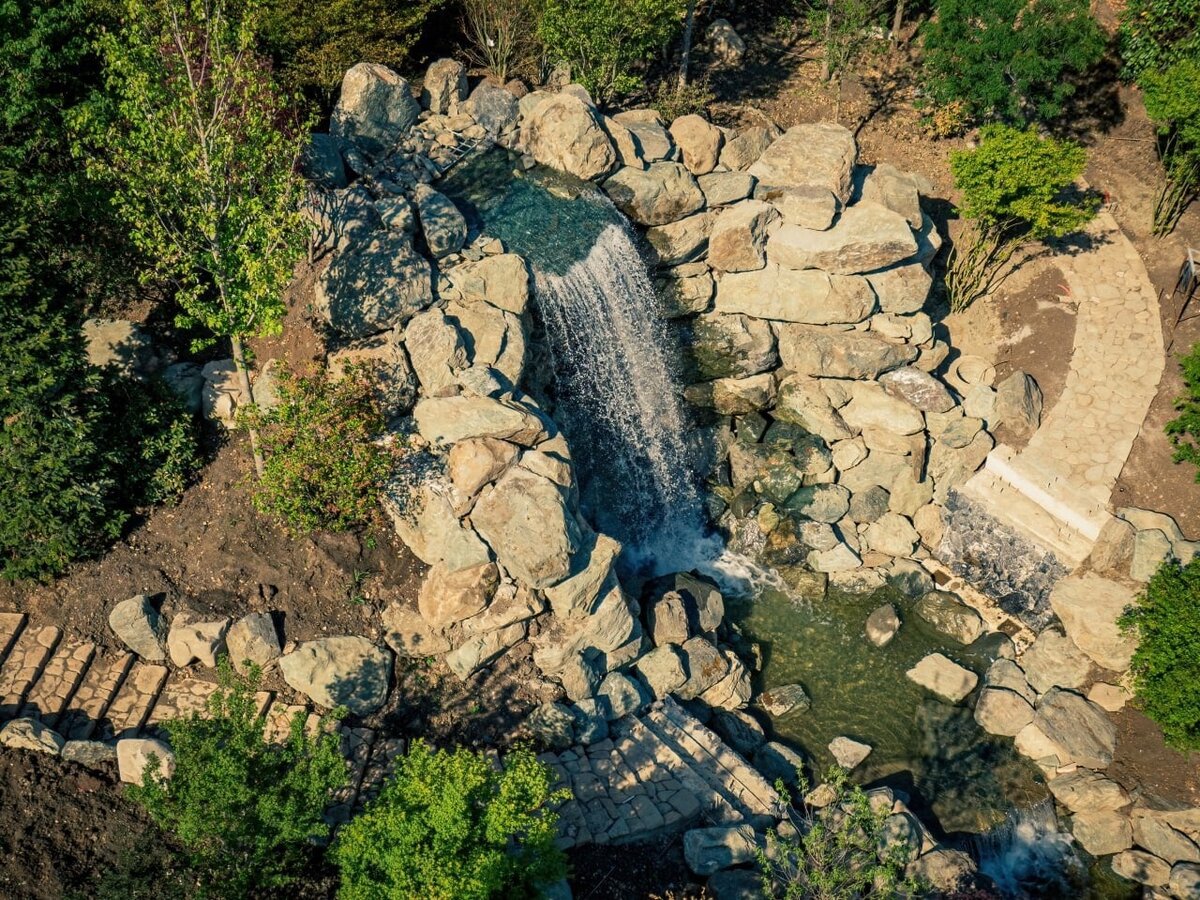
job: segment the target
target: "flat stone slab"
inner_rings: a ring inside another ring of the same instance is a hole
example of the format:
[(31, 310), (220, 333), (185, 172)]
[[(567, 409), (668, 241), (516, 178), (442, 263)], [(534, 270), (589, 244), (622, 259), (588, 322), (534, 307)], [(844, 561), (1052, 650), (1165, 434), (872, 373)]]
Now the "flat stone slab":
[(906, 672), (906, 676), (912, 681), (952, 703), (959, 703), (968, 696), (978, 683), (978, 676), (973, 672), (955, 663), (940, 653), (933, 653), (925, 657)]

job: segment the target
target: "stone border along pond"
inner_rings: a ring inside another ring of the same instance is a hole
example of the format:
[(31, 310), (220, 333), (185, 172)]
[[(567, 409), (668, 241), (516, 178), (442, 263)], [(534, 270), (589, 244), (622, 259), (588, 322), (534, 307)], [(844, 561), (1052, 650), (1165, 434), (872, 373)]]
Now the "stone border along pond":
[[(1175, 898), (1196, 897), (1200, 880), (1200, 809), (1168, 809), (1106, 778), (1117, 734), (1107, 715), (1128, 699), (1119, 683), (1132, 649), (1113, 623), (1154, 553), (1190, 554), (1177, 526), (1145, 511), (1124, 511), (1095, 545), (1090, 570), (1059, 580), (1049, 600), (1058, 622), (1036, 634), (951, 575), (934, 557), (959, 488), (990, 456), (996, 426), (1031, 433), (1041, 420), (1041, 392), (1022, 372), (993, 387), (941, 379), (951, 349), (924, 311), (941, 237), (920, 203), (925, 181), (890, 167), (857, 168), (854, 137), (838, 125), (753, 126), (732, 134), (692, 115), (665, 125), (651, 109), (602, 115), (578, 85), (518, 97), (486, 81), (469, 92), (463, 65), (443, 59), (430, 66), (419, 103), (406, 80), (380, 65), (360, 64), (347, 72), (328, 135), (315, 135), (304, 164), (314, 186), (308, 211), (327, 263), (316, 285), (315, 308), (335, 338), (327, 363), (335, 372), (354, 362), (372, 370), (392, 425), (418, 449), (385, 503), (400, 537), (431, 568), (414, 604), (394, 604), (383, 613), (389, 650), (349, 635), (289, 646), (251, 623), (164, 623), (140, 597), (117, 606), (112, 625), (148, 668), (170, 645), (173, 666), (207, 661), (228, 639), (267, 645), (289, 686), (322, 708), (340, 702), (367, 716), (386, 700), (391, 656), (438, 656), (463, 680), (526, 640), (542, 673), (562, 688), (562, 699), (535, 710), (528, 728), (556, 751), (545, 756), (575, 795), (563, 811), (562, 844), (617, 843), (684, 829), (688, 864), (732, 896), (763, 833), (783, 812), (767, 783), (807, 760), (770, 736), (760, 717), (796, 716), (811, 701), (802, 684), (769, 684), (771, 653), (729, 619), (734, 600), (703, 576), (680, 572), (648, 580), (618, 573), (619, 542), (595, 529), (580, 509), (578, 477), (569, 444), (549, 410), (532, 395), (533, 303), (529, 263), (493, 235), (473, 234), (461, 210), (434, 185), (467, 145), (493, 143), (514, 153), (519, 169), (542, 165), (594, 183), (646, 234), (669, 317), (684, 340), (685, 396), (714, 452), (706, 479), (709, 513), (734, 549), (775, 570), (790, 595), (815, 606), (888, 589), (893, 603), (861, 610), (863, 652), (880, 651), (919, 622), (942, 649), (919, 657), (904, 674), (932, 702), (973, 711), (974, 721), (1036, 763), (1086, 851), (1113, 858), (1113, 870)], [(889, 838), (907, 848), (913, 871), (944, 891), (984, 883), (970, 854), (938, 843), (897, 788), (875, 788), (871, 798), (890, 807)], [(212, 416), (228, 418), (242, 401), (227, 367), (184, 367), (167, 374)], [(8, 639), (1, 676), (27, 694), (50, 653), (37, 636), (29, 646)], [(139, 735), (172, 668), (149, 675), (117, 737)], [(865, 773), (874, 748), (852, 733), (812, 750)], [(362, 729), (345, 745), (361, 784), (377, 747), (400, 748)], [(29, 707), (4, 739), (61, 748)], [(253, 384), (256, 401), (271, 401), (269, 365)], [(965, 647), (990, 646), (983, 662)], [(108, 699), (87, 711), (101, 720)]]

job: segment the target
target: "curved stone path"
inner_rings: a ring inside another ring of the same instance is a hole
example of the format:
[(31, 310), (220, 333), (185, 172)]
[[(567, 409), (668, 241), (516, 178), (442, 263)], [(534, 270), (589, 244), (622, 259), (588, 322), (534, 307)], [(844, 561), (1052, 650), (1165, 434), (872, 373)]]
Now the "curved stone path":
[(1139, 254), (1108, 211), (1103, 211), (1084, 231), (1090, 246), (1074, 255), (1060, 254), (1055, 258), (1079, 307), (1069, 370), (1063, 392), (1025, 448), (1018, 452), (1002, 444), (994, 448), (982, 469), (962, 489), (966, 495), (981, 502), (992, 516), (1050, 550), (1066, 568), (1074, 568), (1088, 553), (1109, 517), (1107, 504), (1157, 390), (1164, 367), (1164, 350), (1157, 294)]

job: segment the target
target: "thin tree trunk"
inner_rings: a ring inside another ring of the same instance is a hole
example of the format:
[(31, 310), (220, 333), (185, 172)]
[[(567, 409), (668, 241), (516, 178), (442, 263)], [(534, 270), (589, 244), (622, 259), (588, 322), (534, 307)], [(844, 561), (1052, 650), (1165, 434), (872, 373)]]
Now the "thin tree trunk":
[(826, 82), (830, 81), (833, 75), (832, 58), (832, 44), (833, 26), (835, 6), (835, 0), (827, 0), (826, 5), (826, 10), (827, 16), (824, 31), (824, 38), (825, 56), (823, 73), (823, 77)]
[(896, 0), (895, 10), (891, 32), (891, 41), (894, 45), (898, 40), (898, 35), (903, 23), (905, 4), (905, 0)]
[[(231, 336), (231, 347), (239, 384), (239, 389), (248, 404), (253, 402), (249, 377), (246, 365), (243, 345), (240, 336)], [(260, 479), (264, 473), (264, 460), (258, 445), (258, 437), (257, 430), (252, 427), (248, 429), (256, 473)]]
[(692, 44), (696, 4), (696, 0), (689, 0), (687, 7), (684, 29), (682, 38), (681, 59), (678, 77), (678, 88), (681, 90), (687, 87), (689, 78), (690, 56)]

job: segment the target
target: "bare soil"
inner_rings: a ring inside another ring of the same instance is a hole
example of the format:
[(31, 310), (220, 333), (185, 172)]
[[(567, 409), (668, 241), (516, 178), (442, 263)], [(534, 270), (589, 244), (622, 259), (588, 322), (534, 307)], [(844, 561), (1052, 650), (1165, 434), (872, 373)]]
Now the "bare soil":
[(588, 845), (572, 849), (568, 855), (575, 900), (707, 900), (712, 897), (689, 871), (683, 856), (681, 834), (659, 840), (616, 847), (604, 845)]

